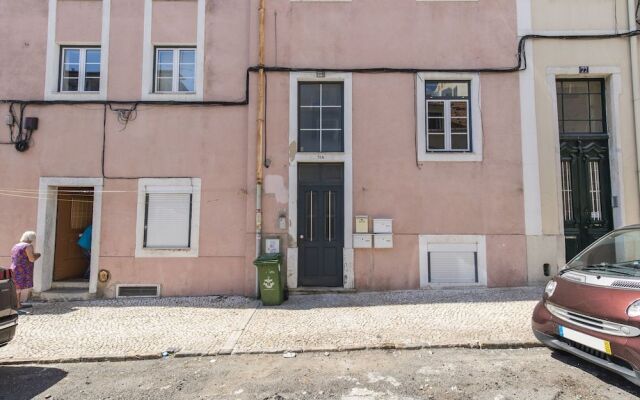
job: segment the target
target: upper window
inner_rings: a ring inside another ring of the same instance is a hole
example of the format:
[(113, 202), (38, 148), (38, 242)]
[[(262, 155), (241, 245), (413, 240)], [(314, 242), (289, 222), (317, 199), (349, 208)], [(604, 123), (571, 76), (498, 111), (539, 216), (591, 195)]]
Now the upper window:
[(300, 82), (298, 89), (298, 151), (303, 152), (344, 152), (344, 86), (342, 82), (321, 83), (317, 82)]
[(606, 123), (604, 79), (574, 79), (572, 80), (558, 80), (556, 83), (559, 125), (559, 130), (561, 134), (603, 134), (607, 132)]
[(195, 93), (195, 66), (196, 48), (162, 48), (160, 47), (156, 49), (155, 76), (154, 92), (159, 93)]
[(425, 81), (426, 111), (426, 144), (428, 152), (467, 152), (472, 151), (470, 121), (470, 81)]
[(85, 48), (63, 47), (61, 57), (61, 71), (59, 88), (60, 92), (100, 92), (101, 63), (101, 50), (99, 47)]

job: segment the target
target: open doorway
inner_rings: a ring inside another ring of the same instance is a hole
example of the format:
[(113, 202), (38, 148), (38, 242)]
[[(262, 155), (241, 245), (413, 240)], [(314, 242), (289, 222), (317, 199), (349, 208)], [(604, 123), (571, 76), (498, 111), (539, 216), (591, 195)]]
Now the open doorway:
[(94, 187), (58, 187), (57, 194), (57, 202), (54, 261), (53, 266), (53, 282), (88, 282), (91, 260), (91, 243), (94, 202)]

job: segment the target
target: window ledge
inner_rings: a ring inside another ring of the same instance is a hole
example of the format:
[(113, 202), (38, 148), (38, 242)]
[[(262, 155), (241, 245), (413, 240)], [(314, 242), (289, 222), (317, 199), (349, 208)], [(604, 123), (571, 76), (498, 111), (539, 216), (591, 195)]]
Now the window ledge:
[(135, 253), (135, 257), (138, 258), (195, 258), (199, 256), (198, 248), (184, 249), (155, 249), (137, 248)]
[(435, 153), (431, 152), (423, 152), (418, 155), (418, 161), (425, 162), (481, 162), (483, 158), (481, 153), (473, 153), (439, 152)]
[(44, 100), (49, 101), (53, 100), (54, 101), (58, 100), (65, 101), (106, 101), (107, 97), (106, 92), (47, 92), (45, 96)]
[(147, 93), (142, 96), (142, 100), (147, 101), (203, 101), (203, 95), (199, 93), (157, 93)]

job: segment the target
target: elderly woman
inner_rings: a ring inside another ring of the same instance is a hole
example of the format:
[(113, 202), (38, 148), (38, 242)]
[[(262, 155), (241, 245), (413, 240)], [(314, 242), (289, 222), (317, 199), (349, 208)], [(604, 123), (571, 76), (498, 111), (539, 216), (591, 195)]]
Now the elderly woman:
[(11, 251), (12, 266), (18, 297), (18, 308), (21, 308), (23, 302), (28, 299), (33, 285), (33, 280), (34, 262), (40, 257), (40, 253), (35, 253), (33, 245), (35, 242), (36, 236), (35, 232), (27, 231), (22, 236), (19, 243), (14, 246)]

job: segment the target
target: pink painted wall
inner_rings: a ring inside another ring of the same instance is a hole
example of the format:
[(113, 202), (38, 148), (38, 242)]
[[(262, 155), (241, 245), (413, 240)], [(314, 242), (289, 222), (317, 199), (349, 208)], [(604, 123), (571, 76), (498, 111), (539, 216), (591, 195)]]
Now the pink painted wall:
[[(480, 163), (425, 163), (419, 168), (415, 161), (415, 77), (410, 74), (353, 75), (354, 214), (394, 218), (395, 246), (392, 250), (356, 250), (355, 279), (358, 290), (418, 288), (418, 234), (486, 234), (490, 286), (518, 285), (526, 282), (522, 195), (518, 75), (481, 74), (484, 139), (484, 161)], [(189, 176), (202, 178), (200, 257), (192, 259), (135, 259), (136, 205), (137, 180), (107, 178), (103, 198), (100, 266), (112, 272), (112, 280), (100, 290), (112, 297), (116, 283), (161, 283), (163, 295), (252, 294), (255, 287), (254, 256), (255, 190), (256, 74), (251, 77), (251, 97), (248, 107), (189, 107), (139, 106), (137, 118), (123, 130), (112, 111), (107, 112), (105, 173), (109, 177), (138, 177)], [(478, 2), (417, 2), (413, 0), (377, 0), (317, 3), (269, 0), (267, 12), (267, 63), (290, 66), (463, 68), (512, 65), (516, 43), (515, 4), (509, 0), (485, 0)], [(40, 176), (101, 177), (103, 107), (99, 105), (28, 107), (26, 115), (40, 117), (40, 128), (34, 133), (32, 149), (20, 154), (10, 146), (0, 146), (0, 188), (37, 189)], [(246, 67), (256, 63), (257, 0), (211, 0), (207, 1), (205, 59), (205, 100), (243, 100)], [(13, 56), (0, 58), (0, 98), (41, 99), (43, 95), (48, 11), (45, 0), (21, 0), (21, 6), (10, 0), (0, 0), (0, 34), (14, 39), (0, 43), (0, 52)], [(289, 74), (271, 73), (268, 80), (267, 156), (273, 164), (265, 171), (264, 234), (286, 238), (286, 232), (277, 228), (277, 215), (288, 212), (286, 199), (288, 188)], [(141, 92), (144, 2), (140, 1), (112, 0), (108, 99), (136, 100)], [(195, 1), (160, 1), (155, 4), (154, 20), (153, 39), (159, 42), (195, 42)], [(12, 197), (0, 194), (0, 263), (6, 263), (10, 248), (25, 229), (35, 229), (38, 199)], [(91, 13), (98, 3), (75, 10), (59, 9), (59, 34), (80, 41), (92, 41), (95, 27), (73, 31), (66, 21)], [(0, 105), (0, 116), (6, 114), (7, 105)], [(169, 27), (166, 19), (180, 21)], [(6, 139), (6, 127), (0, 133)]]
[(108, 98), (116, 100), (128, 100), (140, 98), (142, 82), (143, 37), (144, 31), (143, 23), (144, 15), (144, 1), (132, 1), (112, 0), (111, 13), (109, 68), (110, 78), (108, 82)]
[(274, 64), (276, 53), (275, 41), (277, 32), (277, 45), (278, 64), (302, 67), (361, 67), (374, 66), (450, 68), (512, 65), (515, 61), (516, 43), (516, 3), (511, 0), (483, 0), (476, 2), (419, 2), (415, 0), (356, 0), (349, 2), (292, 2), (288, 0), (269, 0), (266, 12), (268, 49), (267, 64)]
[(184, 1), (153, 1), (152, 31), (152, 40), (154, 44), (187, 44), (196, 45), (197, 17), (197, 0)]
[[(488, 286), (509, 286), (526, 284), (526, 255), (524, 232), (518, 74), (481, 74), (483, 137), (483, 162), (429, 162), (416, 165), (415, 130), (415, 76), (411, 74), (353, 74), (353, 143), (354, 215), (394, 218), (394, 248), (390, 250), (355, 250), (355, 283), (358, 290), (373, 290), (419, 288), (418, 234), (487, 235)], [(515, 2), (509, 1), (422, 3), (411, 0), (377, 0), (340, 3), (309, 3), (274, 0), (267, 9), (267, 64), (301, 67), (345, 68), (354, 67), (472, 68), (512, 66), (517, 43)], [(271, 176), (267, 181), (264, 205), (264, 226), (268, 234), (287, 236), (276, 226), (278, 214), (288, 207), (277, 198), (278, 185), (269, 183), (282, 181), (288, 186), (289, 75), (285, 73), (271, 73), (268, 82), (268, 157), (273, 163), (266, 173)]]
[(60, 43), (71, 44), (96, 43), (100, 43), (101, 39), (102, 21), (102, 2), (93, 0), (58, 0), (57, 11), (56, 34), (56, 40)]
[[(48, 2), (40, 0), (31, 0), (11, 1), (1, 0), (0, 5), (0, 36), (9, 39), (0, 41), (0, 50), (6, 55), (11, 54), (11, 57), (4, 56), (0, 58), (0, 98), (24, 99), (33, 98), (41, 98), (44, 90), (45, 62), (47, 41)], [(0, 140), (4, 142), (5, 136), (0, 136)]]

